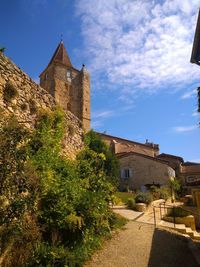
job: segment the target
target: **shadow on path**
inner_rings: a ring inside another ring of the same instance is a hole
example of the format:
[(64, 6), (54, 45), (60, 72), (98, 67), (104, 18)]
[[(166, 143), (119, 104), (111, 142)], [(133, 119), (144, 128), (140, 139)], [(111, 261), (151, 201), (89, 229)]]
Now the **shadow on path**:
[(199, 267), (194, 258), (188, 247), (187, 239), (181, 236), (165, 231), (159, 229), (155, 229), (152, 240), (150, 256), (149, 258), (148, 267)]

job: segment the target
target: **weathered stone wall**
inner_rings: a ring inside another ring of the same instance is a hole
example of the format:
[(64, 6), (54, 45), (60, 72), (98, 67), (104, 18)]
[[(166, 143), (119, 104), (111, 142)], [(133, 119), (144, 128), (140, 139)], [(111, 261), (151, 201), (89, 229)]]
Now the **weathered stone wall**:
[(150, 157), (138, 154), (129, 154), (125, 155), (127, 156), (119, 157), (119, 160), (121, 171), (124, 169), (129, 169), (130, 177), (127, 179), (122, 177), (120, 181), (121, 187), (122, 190), (128, 183), (128, 185), (131, 190), (140, 189), (142, 189), (145, 184), (154, 184), (152, 183), (163, 185), (168, 185), (170, 177), (174, 176), (175, 172), (174, 171), (171, 167), (164, 163), (152, 157)]
[[(38, 85), (26, 74), (11, 61), (11, 60), (1, 53), (0, 54), (0, 106), (6, 113), (11, 114), (15, 114), (20, 122), (30, 129), (34, 129), (35, 121), (37, 116), (37, 112), (41, 109), (53, 109), (56, 105), (55, 99), (45, 90)], [(66, 133), (63, 142), (63, 153), (70, 158), (74, 158), (77, 153), (83, 146), (83, 134), (82, 125), (81, 121), (70, 112), (66, 112), (66, 122), (67, 120)], [(10, 83), (17, 90), (17, 94), (11, 101), (6, 101), (4, 95), (6, 85)]]

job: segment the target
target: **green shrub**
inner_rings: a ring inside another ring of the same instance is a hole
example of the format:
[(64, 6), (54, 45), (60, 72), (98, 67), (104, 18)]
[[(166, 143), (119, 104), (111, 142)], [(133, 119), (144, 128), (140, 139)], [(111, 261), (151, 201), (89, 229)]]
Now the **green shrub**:
[(135, 198), (135, 202), (138, 203), (143, 203), (147, 204), (147, 205), (151, 203), (152, 199), (152, 197), (150, 193), (148, 192), (143, 193), (145, 192), (143, 192), (141, 192), (137, 194)]
[(135, 193), (129, 192), (116, 192), (115, 195), (119, 198), (121, 199), (124, 204), (127, 204), (128, 199), (130, 198), (134, 198), (135, 197)]
[(135, 207), (135, 199), (133, 198), (129, 198), (127, 202), (127, 207), (130, 209), (134, 209)]
[[(113, 171), (105, 163), (108, 159), (102, 151), (98, 152), (87, 147), (79, 153), (76, 160), (70, 161), (61, 155), (61, 143), (65, 130), (64, 126), (65, 118), (63, 111), (57, 110), (53, 112), (43, 112), (39, 114), (34, 131), (30, 133), (13, 118), (6, 120), (0, 131), (0, 203), (0, 230), (4, 229), (4, 238), (0, 238), (1, 252), (12, 246), (11, 253), (6, 259), (6, 266), (50, 266), (54, 267), (75, 266), (82, 266), (84, 261), (90, 257), (92, 253), (100, 244), (102, 236), (109, 236), (112, 229), (125, 223), (112, 215), (109, 209), (109, 203), (114, 192), (113, 180), (108, 179)], [(19, 265), (9, 265), (8, 261), (12, 263), (18, 259)]]
[(153, 200), (155, 200), (160, 198), (160, 190), (159, 192), (160, 188), (154, 185), (153, 184), (150, 188), (150, 192), (152, 195)]
[(9, 102), (10, 102), (15, 98), (18, 96), (18, 92), (16, 88), (11, 82), (7, 82), (4, 88), (3, 95), (4, 101)]
[(166, 200), (169, 199), (170, 195), (170, 192), (168, 187), (162, 187), (159, 189), (160, 197), (158, 198)]
[(29, 266), (33, 267), (35, 266), (39, 266), (43, 267), (50, 266), (62, 267), (67, 266), (74, 266), (70, 264), (75, 260), (74, 257), (73, 253), (69, 253), (71, 252), (63, 246), (57, 246), (55, 247), (51, 246), (47, 243), (40, 243), (37, 247), (33, 254), (31, 262), (30, 261)]
[(125, 225), (128, 221), (127, 219), (118, 214), (116, 214), (112, 212), (111, 212), (109, 217), (109, 221), (111, 229), (116, 229), (120, 228)]
[(112, 197), (111, 203), (113, 204), (111, 205), (122, 205), (123, 203), (121, 199), (121, 198), (118, 197), (118, 196), (114, 194)]
[(172, 216), (179, 217), (185, 217), (191, 215), (191, 214), (190, 212), (183, 209), (179, 207), (175, 207), (172, 209), (170, 209), (167, 216), (174, 217)]
[(113, 187), (114, 185), (116, 189), (117, 188), (119, 184), (119, 175), (120, 171), (119, 164), (117, 157), (112, 153), (110, 149), (107, 145), (102, 139), (101, 137), (96, 134), (93, 130), (90, 130), (84, 137), (84, 141), (88, 148), (105, 157), (104, 158), (103, 165), (102, 165), (105, 175), (106, 173), (107, 179), (108, 181), (112, 183)]
[(150, 192), (152, 196), (153, 200), (162, 199), (167, 200), (170, 196), (170, 192), (168, 187), (158, 187), (153, 185), (153, 186), (150, 187)]

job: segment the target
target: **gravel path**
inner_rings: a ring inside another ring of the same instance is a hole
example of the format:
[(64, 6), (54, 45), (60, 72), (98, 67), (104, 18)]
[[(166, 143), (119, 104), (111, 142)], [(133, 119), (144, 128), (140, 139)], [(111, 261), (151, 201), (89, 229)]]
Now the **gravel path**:
[(106, 241), (102, 249), (95, 254), (90, 262), (85, 265), (85, 267), (198, 267), (188, 247), (187, 241), (184, 237), (159, 229), (154, 229), (153, 225), (130, 221), (124, 228), (117, 233), (116, 232), (111, 240)]

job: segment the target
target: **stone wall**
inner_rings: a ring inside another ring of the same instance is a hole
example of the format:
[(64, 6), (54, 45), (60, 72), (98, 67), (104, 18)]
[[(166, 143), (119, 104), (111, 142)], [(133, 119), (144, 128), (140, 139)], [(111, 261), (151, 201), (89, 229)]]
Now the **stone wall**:
[[(124, 189), (128, 186), (132, 190), (139, 189), (143, 190), (145, 184), (158, 184), (162, 186), (164, 185), (168, 185), (170, 177), (174, 176), (175, 174), (174, 170), (169, 166), (165, 163), (152, 157), (150, 157), (143, 155), (135, 153), (130, 153), (128, 154), (123, 156), (119, 156), (119, 160), (121, 171), (121, 177), (120, 181), (121, 189)], [(123, 177), (122, 172), (124, 170), (129, 170), (129, 177)]]
[[(1, 53), (0, 54), (0, 107), (8, 114), (15, 114), (20, 122), (24, 124), (27, 128), (32, 129), (34, 128), (36, 117), (37, 119), (37, 112), (41, 109), (53, 109), (56, 105), (55, 99), (45, 90), (38, 85), (26, 74), (11, 61), (11, 60)], [(80, 151), (83, 147), (83, 135), (82, 124), (80, 120), (70, 112), (66, 112), (66, 119), (67, 123), (66, 128), (66, 133), (63, 142), (63, 152), (66, 156), (70, 158), (74, 158), (78, 151)], [(8, 84), (12, 85), (16, 90), (16, 96), (12, 99), (8, 101), (5, 100), (5, 91)]]

